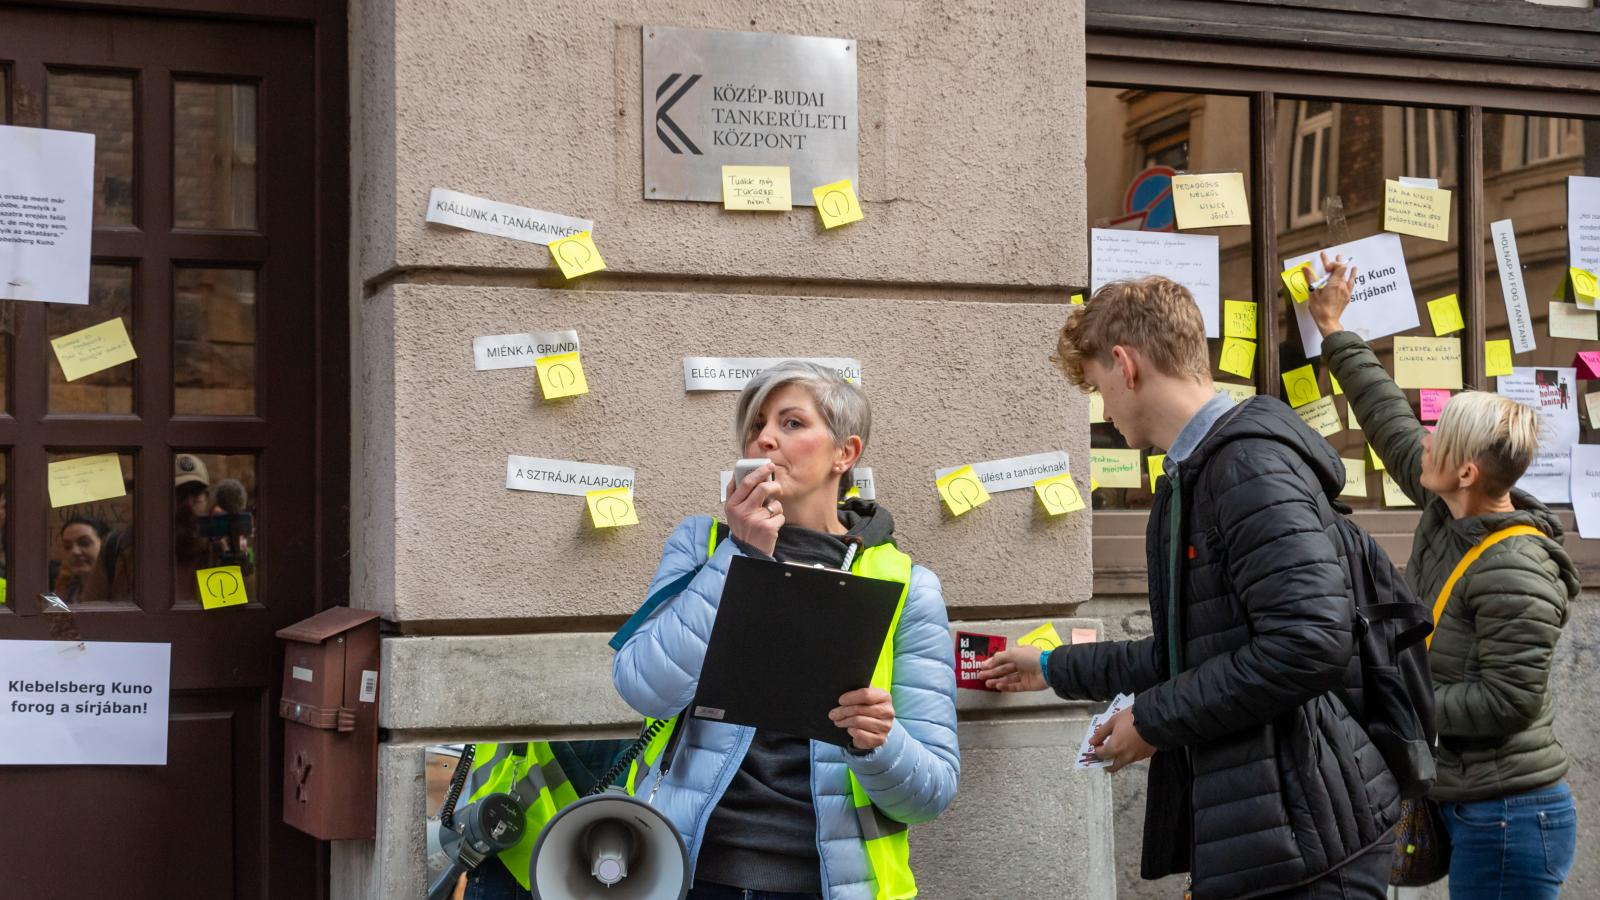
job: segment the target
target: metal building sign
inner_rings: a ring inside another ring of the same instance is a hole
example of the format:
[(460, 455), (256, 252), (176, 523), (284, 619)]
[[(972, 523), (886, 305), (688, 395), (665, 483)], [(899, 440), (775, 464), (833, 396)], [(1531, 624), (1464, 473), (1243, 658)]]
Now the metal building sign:
[(857, 73), (855, 40), (648, 26), (642, 28), (644, 195), (646, 199), (722, 202), (722, 165), (788, 165), (794, 205), (814, 205), (811, 188), (847, 178), (857, 180)]

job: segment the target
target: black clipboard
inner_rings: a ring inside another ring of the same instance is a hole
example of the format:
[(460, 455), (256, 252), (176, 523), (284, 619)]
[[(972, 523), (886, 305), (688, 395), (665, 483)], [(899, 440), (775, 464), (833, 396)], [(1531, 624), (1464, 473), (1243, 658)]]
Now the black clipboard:
[(842, 746), (850, 744), (849, 732), (834, 725), (828, 716), (842, 694), (868, 686), (905, 585), (898, 582), (858, 576), (838, 570), (802, 566), (737, 556), (730, 565), (690, 713), (695, 718), (751, 726)]

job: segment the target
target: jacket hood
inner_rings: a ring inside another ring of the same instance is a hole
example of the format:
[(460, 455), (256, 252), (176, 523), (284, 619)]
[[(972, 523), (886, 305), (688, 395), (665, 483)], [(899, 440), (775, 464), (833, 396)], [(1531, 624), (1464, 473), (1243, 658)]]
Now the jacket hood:
[[(785, 561), (838, 567), (843, 562), (851, 539), (859, 540), (863, 549), (890, 542), (895, 524), (889, 513), (875, 502), (852, 497), (840, 505), (838, 512), (839, 520), (847, 529), (847, 534), (842, 536), (786, 524), (779, 530), (774, 556)], [(745, 545), (740, 544), (747, 555), (753, 555), (753, 551)]]
[(1308, 426), (1290, 407), (1273, 397), (1255, 396), (1226, 413), (1220, 418), (1190, 457), (1182, 462), (1180, 472), (1198, 471), (1212, 455), (1231, 442), (1244, 439), (1265, 439), (1277, 441), (1293, 449), (1312, 469), (1330, 500), (1337, 500), (1345, 485), (1344, 466), (1336, 450), (1319, 434)]
[(1450, 520), (1450, 526), (1467, 546), (1475, 545), (1488, 535), (1504, 528), (1517, 525), (1528, 525), (1538, 529), (1551, 539), (1557, 545), (1549, 555), (1560, 569), (1560, 577), (1570, 599), (1579, 596), (1581, 581), (1576, 566), (1561, 546), (1564, 533), (1564, 529), (1556, 515), (1542, 502), (1523, 490), (1513, 487), (1510, 494), (1514, 510), (1507, 512), (1494, 513)]
[(840, 505), (839, 519), (847, 528), (850, 534), (860, 538), (864, 548), (891, 542), (895, 524), (889, 512), (875, 502), (858, 498), (850, 498)]

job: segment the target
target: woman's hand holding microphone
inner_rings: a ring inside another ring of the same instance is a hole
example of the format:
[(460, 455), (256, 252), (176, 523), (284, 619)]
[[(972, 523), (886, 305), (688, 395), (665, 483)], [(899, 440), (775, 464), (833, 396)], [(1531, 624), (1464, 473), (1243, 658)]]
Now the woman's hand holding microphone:
[(774, 556), (778, 532), (785, 522), (781, 503), (782, 487), (776, 480), (769, 480), (776, 466), (769, 461), (740, 480), (731, 484), (724, 510), (731, 534), (741, 542), (770, 556)]

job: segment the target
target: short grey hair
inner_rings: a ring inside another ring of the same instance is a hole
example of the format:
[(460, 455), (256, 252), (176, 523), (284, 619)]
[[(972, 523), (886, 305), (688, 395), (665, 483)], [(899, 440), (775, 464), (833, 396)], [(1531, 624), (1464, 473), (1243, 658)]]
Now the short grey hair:
[[(798, 384), (808, 389), (837, 446), (842, 445), (851, 435), (860, 436), (864, 449), (870, 436), (871, 420), (870, 404), (862, 388), (830, 368), (804, 360), (787, 360), (767, 369), (749, 381), (739, 396), (736, 415), (736, 439), (741, 449), (754, 433), (756, 420), (769, 396), (777, 389), (790, 384)], [(841, 481), (841, 494), (853, 484), (853, 469), (846, 472)]]

